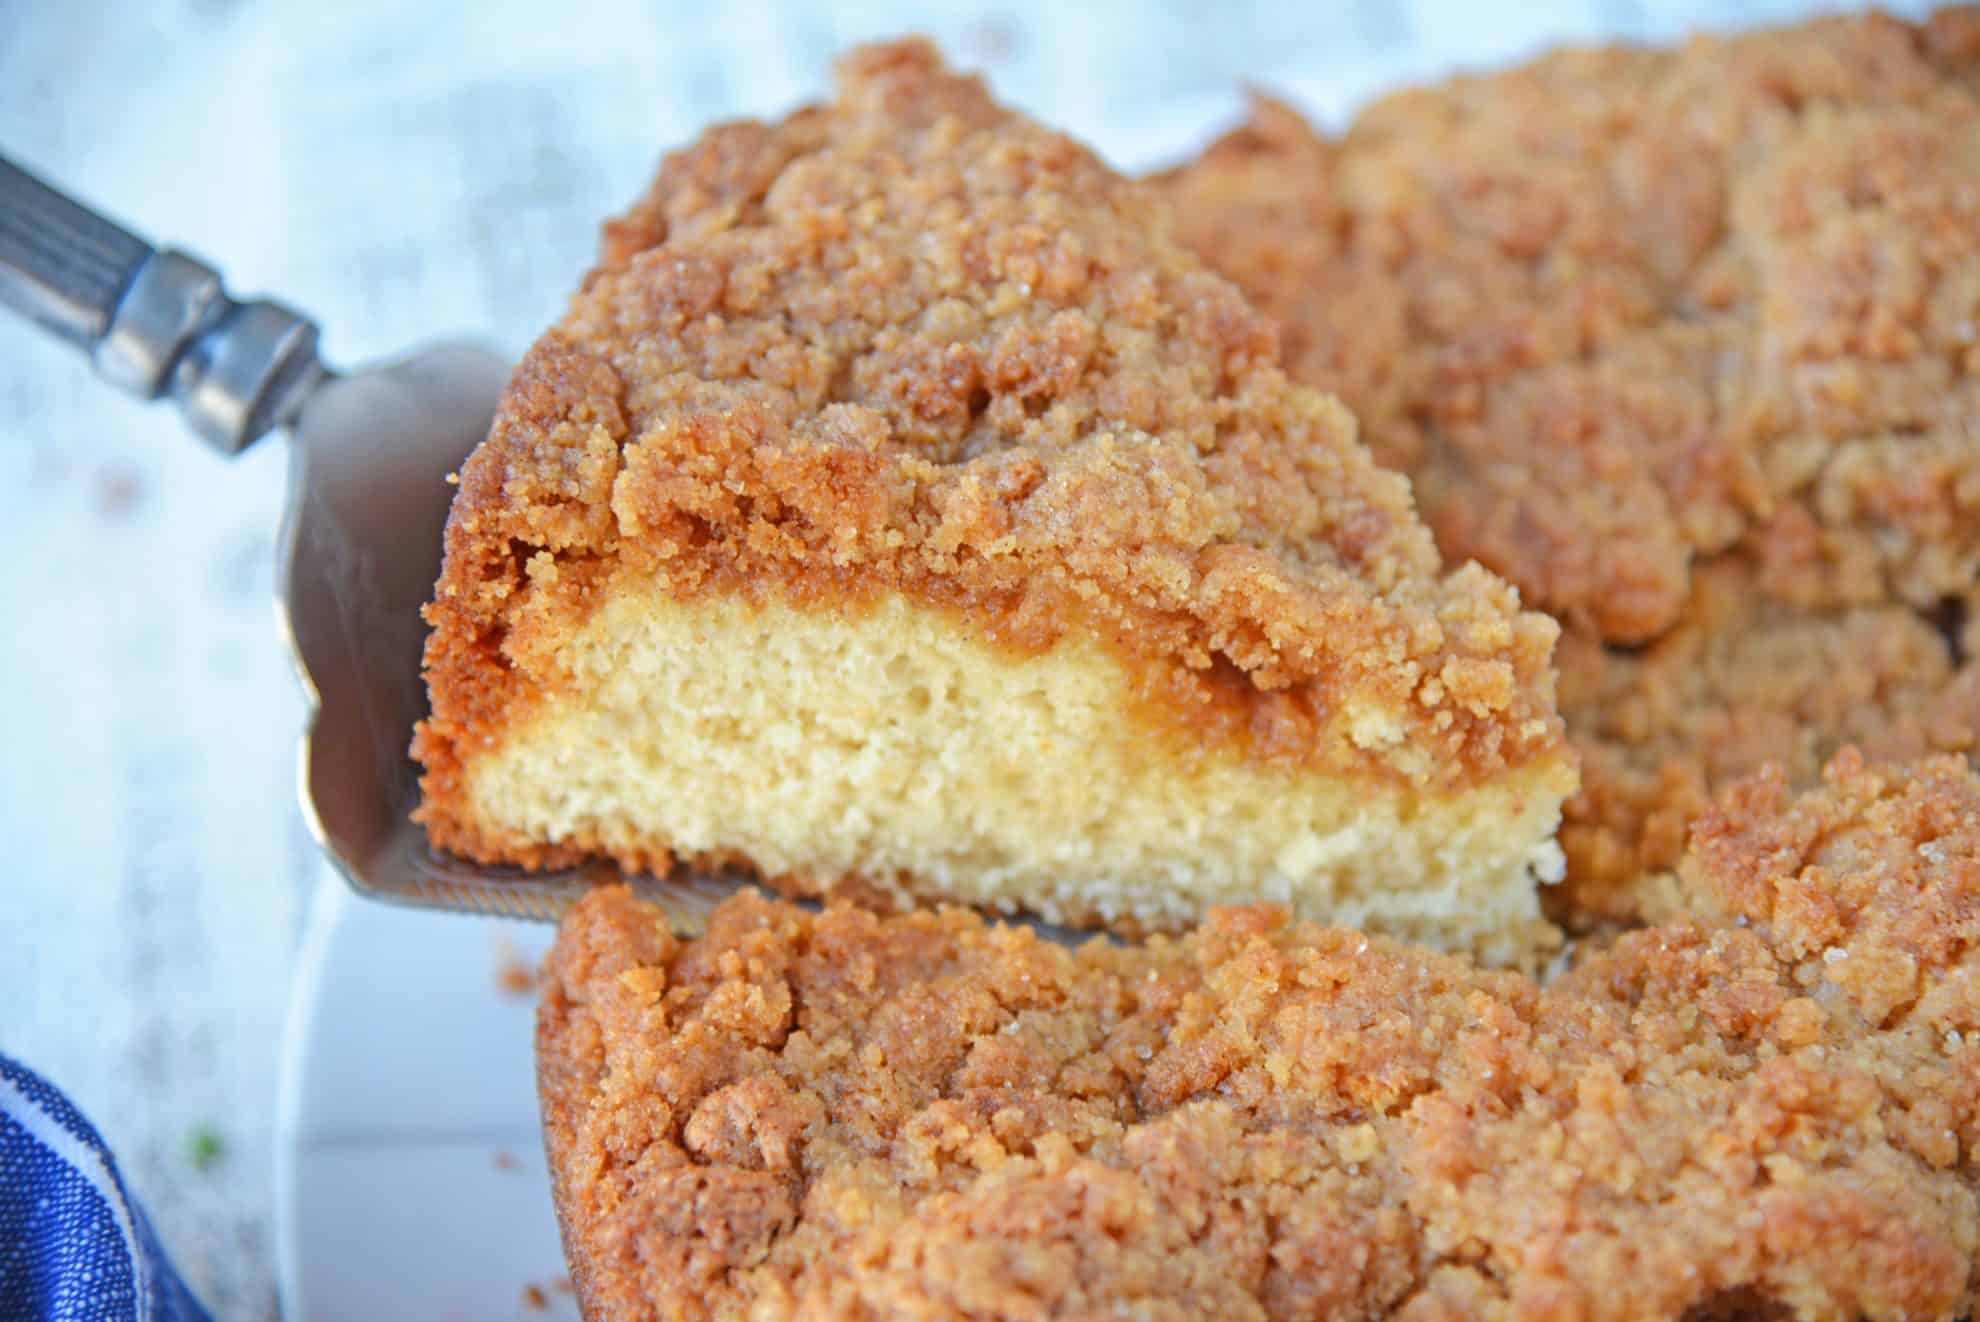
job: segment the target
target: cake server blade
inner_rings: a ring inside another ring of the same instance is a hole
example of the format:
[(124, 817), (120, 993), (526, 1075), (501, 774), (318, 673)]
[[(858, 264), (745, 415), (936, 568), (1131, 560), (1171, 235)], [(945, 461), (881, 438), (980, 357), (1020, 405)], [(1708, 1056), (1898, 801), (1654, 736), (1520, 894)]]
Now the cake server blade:
[[(319, 360), (316, 324), (280, 302), (232, 299), (214, 268), (186, 253), (151, 245), (0, 155), (0, 303), (87, 354), (100, 377), (144, 399), (172, 399), (194, 432), (223, 455), (236, 455), (271, 430), (289, 431), (289, 494), (279, 539), (278, 612), (310, 710), (299, 753), (300, 806), (312, 834), (352, 889), (369, 898), (437, 909), (552, 920), (602, 877), (593, 869), (537, 873), (479, 866), (433, 850), (409, 815), (416, 801), (418, 769), (408, 754), (412, 730), (427, 708), (420, 661), (426, 632), (420, 613), (438, 577), (453, 474), (488, 430), (509, 366), (498, 354), (469, 343), (445, 343), (360, 371), (332, 372)], [(737, 887), (733, 879), (630, 878), (684, 932), (699, 931), (710, 908)]]

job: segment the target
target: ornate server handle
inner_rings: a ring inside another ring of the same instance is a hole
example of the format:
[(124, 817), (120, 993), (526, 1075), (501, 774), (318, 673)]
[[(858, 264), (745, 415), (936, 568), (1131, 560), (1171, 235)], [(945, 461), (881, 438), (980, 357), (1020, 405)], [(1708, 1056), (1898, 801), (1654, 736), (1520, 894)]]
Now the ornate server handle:
[(329, 375), (317, 357), (318, 331), (313, 321), (276, 302), (230, 298), (217, 271), (186, 253), (152, 246), (0, 155), (0, 303), (89, 355), (99, 376), (144, 400), (172, 396), (192, 430), (225, 455), (237, 453), (269, 430), (293, 420), (310, 392)]

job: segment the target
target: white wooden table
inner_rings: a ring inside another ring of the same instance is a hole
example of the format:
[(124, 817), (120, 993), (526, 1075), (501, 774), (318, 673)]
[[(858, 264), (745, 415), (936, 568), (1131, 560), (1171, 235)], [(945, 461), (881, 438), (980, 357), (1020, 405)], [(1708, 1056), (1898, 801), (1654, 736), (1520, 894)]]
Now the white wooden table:
[[(1509, 9), (1465, 0), (1321, 4), (1079, 3), (778, 5), (755, 0), (466, 0), (251, 4), (238, 0), (0, 0), (0, 147), (150, 234), (215, 258), (238, 291), (273, 291), (321, 317), (329, 355), (348, 363), (466, 329), (517, 352), (554, 313), (591, 252), (595, 221), (633, 196), (660, 152), (715, 116), (774, 113), (822, 89), (829, 55), (859, 38), (929, 29), (958, 61), (986, 68), (1004, 96), (1102, 142), (1120, 126), (1237, 102), (1236, 82), (1249, 78), (1329, 108), (1370, 91), (1373, 71), (1502, 61), (1543, 42), (1619, 34), (1665, 39), (1690, 23), (1761, 22), (1804, 6), (1731, 0), (1579, 0)], [(293, 804), (293, 747), (302, 709), (272, 623), (272, 542), (285, 462), (278, 439), (232, 464), (207, 456), (166, 416), (115, 397), (60, 351), (10, 323), (0, 325), (0, 830), (9, 852), (0, 889), (0, 1045), (67, 1088), (107, 1135), (185, 1273), (222, 1317), (272, 1316), (270, 1118), (281, 1026), (306, 893), (321, 871)], [(192, 1161), (193, 1135), (209, 1129), (225, 1146), (216, 1162)]]

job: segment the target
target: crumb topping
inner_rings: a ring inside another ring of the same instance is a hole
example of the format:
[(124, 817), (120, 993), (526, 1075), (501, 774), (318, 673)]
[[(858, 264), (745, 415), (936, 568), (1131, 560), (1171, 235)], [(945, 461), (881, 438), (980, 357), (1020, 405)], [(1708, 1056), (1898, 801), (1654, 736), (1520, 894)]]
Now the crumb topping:
[(1561, 842), (1568, 859), (1568, 880), (1549, 901), (1571, 925), (1661, 918), (1684, 901), (1673, 876), (1690, 828), (1724, 787), (1772, 763), (1796, 790), (1818, 783), (1822, 766), (1845, 745), (1856, 745), (1876, 760), (1903, 761), (1936, 752), (1980, 757), (1980, 665), (1944, 626), (1897, 604), (1821, 610), (1770, 601), (1756, 584), (1756, 567), (1736, 556), (1717, 558), (1694, 573), (1691, 598), (1678, 626), (1643, 650), (1617, 649), (1579, 629), (1568, 629), (1558, 650), (1561, 708), (1582, 759), (1582, 787), (1565, 805)]
[[(1556, 626), (1475, 565), (1446, 577), (1404, 479), (1373, 464), (1340, 404), (1285, 379), (1272, 325), (1165, 235), (1160, 204), (1081, 147), (996, 105), (975, 79), (949, 74), (925, 44), (865, 48), (840, 64), (838, 97), (777, 124), (728, 124), (668, 159), (648, 195), (606, 231), (599, 267), (518, 370), (489, 439), (463, 468), (426, 656), (435, 714), (419, 736), (429, 805), (459, 793), (459, 767), (537, 692), (558, 682), (556, 645), (622, 574), (661, 580), (673, 593), (764, 592), (840, 604), (894, 591), (954, 610), (1011, 647), (1040, 648), (1077, 623), (1148, 664), (1149, 703), (1195, 734), (1240, 743), (1257, 756), (1330, 757), (1441, 789), (1561, 753), (1548, 664)], [(1400, 720), (1409, 764), (1313, 733), (1363, 706)]]
[(1186, 939), (1072, 950), (956, 910), (883, 918), (844, 907), (815, 914), (747, 892), (726, 903), (703, 938), (683, 943), (625, 889), (598, 891), (569, 915), (550, 961), (539, 1025), (539, 1067), (561, 1219), (580, 1292), (593, 1316), (1039, 1317), (1131, 1311), (1150, 1316), (1605, 1317), (1763, 1315), (1952, 1317), (1973, 1306), (1980, 1216), (1980, 783), (1957, 758), (1885, 772), (1847, 753), (1813, 792), (1793, 799), (1777, 771), (1740, 786), (1707, 818), (1683, 867), (1701, 915), (1625, 935), (1546, 985), (1357, 933), (1295, 924), (1268, 908), (1223, 910)]
[(1615, 642), (1645, 642), (1680, 621), (1695, 559), (1743, 543), (1765, 566), (1764, 585), (1782, 599), (1829, 607), (1900, 601), (1929, 610), (1980, 578), (1980, 141), (1980, 9), (1960, 6), (1915, 25), (1874, 14), (1688, 43), (1670, 51), (1620, 47), (1556, 52), (1515, 70), (1398, 93), (1369, 108), (1339, 140), (1322, 139), (1285, 105), (1259, 103), (1250, 123), (1160, 182), (1185, 239), (1280, 322), (1293, 376), (1336, 393), (1358, 413), (1376, 457), (1409, 472), (1444, 552), (1494, 567), (1564, 622)]

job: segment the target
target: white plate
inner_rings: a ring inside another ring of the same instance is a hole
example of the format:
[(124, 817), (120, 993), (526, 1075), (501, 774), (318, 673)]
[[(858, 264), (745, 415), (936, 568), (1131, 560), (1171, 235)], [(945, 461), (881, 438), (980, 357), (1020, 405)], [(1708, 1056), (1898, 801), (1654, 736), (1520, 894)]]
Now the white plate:
[[(277, 1256), (283, 1316), (290, 1322), (378, 1319), (576, 1321), (575, 1300), (560, 1286), (565, 1272), (542, 1151), (532, 1068), (533, 996), (502, 987), (502, 972), (520, 961), (533, 971), (550, 942), (548, 926), (418, 912), (362, 902), (326, 876), (313, 904), (288, 1022), (276, 1121)], [(546, 1306), (524, 1298), (533, 1286)]]

